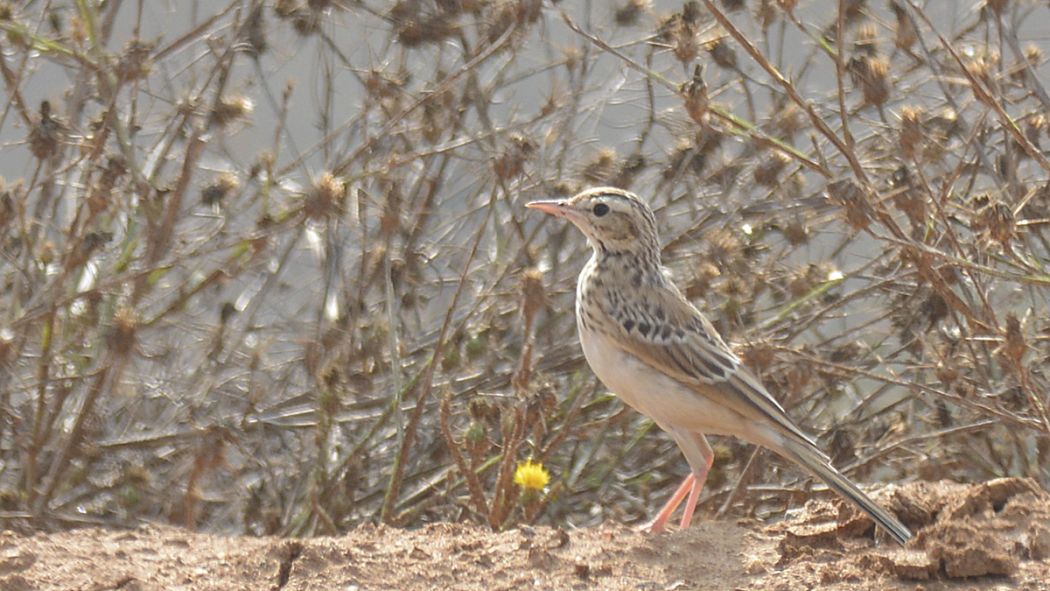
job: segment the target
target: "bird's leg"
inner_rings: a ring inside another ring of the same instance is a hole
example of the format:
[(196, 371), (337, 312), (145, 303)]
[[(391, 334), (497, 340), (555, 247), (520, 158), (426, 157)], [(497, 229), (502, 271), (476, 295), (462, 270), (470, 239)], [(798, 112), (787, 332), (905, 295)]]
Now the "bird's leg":
[(695, 483), (695, 475), (691, 472), (682, 482), (671, 497), (653, 520), (641, 528), (650, 533), (659, 533), (663, 531), (671, 516), (684, 499)]
[(694, 478), (690, 493), (689, 498), (686, 504), (680, 524), (680, 528), (684, 529), (689, 526), (703, 487), (713, 462), (714, 456), (713, 452), (703, 434), (698, 434), (694, 437), (697, 442), (699, 450), (702, 456), (704, 464), (698, 472), (694, 467), (693, 474)]
[(664, 529), (671, 516), (685, 498), (687, 493), (689, 497), (679, 527), (683, 529), (689, 526), (705, 482), (714, 458), (714, 454), (702, 433), (693, 433), (676, 429), (670, 429), (671, 433), (690, 465), (692, 471), (683, 481), (655, 518), (646, 528), (651, 533), (659, 533)]

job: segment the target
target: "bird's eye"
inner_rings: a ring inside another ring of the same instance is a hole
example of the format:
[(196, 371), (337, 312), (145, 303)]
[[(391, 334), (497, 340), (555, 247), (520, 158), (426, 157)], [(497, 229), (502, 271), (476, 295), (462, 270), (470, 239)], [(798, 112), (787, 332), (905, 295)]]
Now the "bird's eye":
[(592, 211), (595, 216), (599, 217), (603, 216), (609, 212), (609, 206), (603, 203), (599, 203), (594, 206)]

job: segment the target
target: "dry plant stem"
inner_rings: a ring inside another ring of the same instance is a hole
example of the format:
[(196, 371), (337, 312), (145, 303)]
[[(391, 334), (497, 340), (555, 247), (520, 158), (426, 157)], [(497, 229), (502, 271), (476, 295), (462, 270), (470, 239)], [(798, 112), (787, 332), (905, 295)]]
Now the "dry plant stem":
[(843, 139), (846, 146), (851, 152), (855, 149), (854, 139), (850, 131), (847, 111), (845, 101), (844, 79), (846, 68), (843, 56), (845, 55), (844, 45), (846, 0), (839, 0), (836, 24), (836, 37), (837, 51), (833, 56), (836, 68), (836, 86)]
[(11, 70), (4, 55), (0, 55), (0, 73), (3, 77), (7, 88), (9, 98), (8, 107), (5, 107), (2, 118), (0, 116), (0, 126), (4, 123), (10, 104), (14, 104), (25, 126), (32, 126), (32, 117), (23, 99), (20, 91), (19, 76)]
[(443, 355), (447, 337), (453, 316), (466, 284), (468, 275), (496, 204), (497, 191), (492, 191), (483, 220), (475, 235), (472, 245), (460, 275), (456, 290), (442, 324), (433, 352), (427, 364), (416, 400), (416, 406), (405, 429), (404, 435), (399, 448), (385, 495), (380, 517), (382, 521), (390, 523), (393, 516), (393, 511), (400, 489), (405, 467), (410, 450), (413, 446), (417, 429), (432, 388), (437, 364)]
[(1042, 151), (1035, 147), (1006, 111), (1000, 100), (996, 97), (994, 91), (987, 90), (984, 86), (966, 66), (962, 59), (954, 48), (939, 32), (927, 16), (912, 0), (908, 0), (909, 7), (920, 16), (941, 43), (943, 48), (951, 55), (968, 81), (976, 99), (992, 108), (999, 118), (1002, 126), (1025, 151), (1031, 158), (1035, 159), (1046, 172), (1050, 173), (1050, 161), (1043, 155)]
[(49, 471), (47, 484), (33, 506), (34, 516), (41, 516), (46, 513), (48, 504), (62, 481), (75, 449), (81, 442), (85, 423), (94, 413), (95, 405), (107, 384), (118, 383), (128, 360), (127, 355), (107, 354), (100, 371), (95, 377), (85, 396), (83, 403), (77, 412), (71, 429)]
[(888, 456), (896, 450), (909, 447), (927, 441), (943, 441), (953, 436), (983, 431), (1001, 424), (998, 419), (985, 419), (974, 423), (943, 429), (928, 433), (906, 437), (879, 447), (870, 453), (865, 455), (849, 465), (849, 469), (854, 470), (861, 469)]
[[(776, 138), (766, 135), (753, 124), (742, 119), (731, 112), (711, 103), (709, 111), (723, 121), (730, 124), (731, 128), (748, 137), (760, 145), (780, 150), (797, 160), (808, 168), (826, 177), (831, 177), (831, 173), (825, 167), (811, 159), (803, 153), (789, 144)], [(562, 17), (570, 29), (606, 51), (614, 55), (636, 70), (657, 81), (681, 97), (686, 98), (679, 87), (662, 75), (643, 66), (597, 37), (581, 29), (563, 10)]]
[(746, 488), (750, 482), (754, 469), (760, 465), (759, 458), (762, 448), (755, 446), (751, 452), (745, 465), (732, 488), (715, 514), (720, 518), (724, 516), (742, 492), (746, 491)]
[[(148, 263), (152, 264), (157, 262), (169, 251), (171, 238), (178, 215), (181, 210), (182, 201), (190, 185), (194, 172), (197, 168), (198, 160), (204, 148), (204, 143), (200, 136), (200, 129), (194, 128), (187, 143), (182, 169), (174, 189), (166, 200), (167, 208), (149, 244)], [(141, 294), (142, 284), (137, 291)]]
[[(46, 323), (43, 329), (42, 350), (37, 370), (37, 391), (31, 442), (24, 459), (25, 467), (24, 491), (31, 506), (35, 506), (38, 480), (37, 469), (37, 460), (46, 440), (45, 431), (50, 431), (50, 420), (45, 421), (47, 398), (47, 391), (50, 380), (50, 372), (51, 350), (54, 342), (55, 318), (57, 311), (52, 307), (47, 315)], [(52, 415), (51, 420), (59, 416), (57, 412)]]
[(489, 519), (489, 526), (499, 531), (512, 510), (512, 503), (517, 497), (517, 492), (514, 487), (513, 478), (517, 450), (521, 444), (525, 428), (525, 415), (520, 406), (515, 406), (513, 410), (514, 416), (513, 428), (510, 434), (504, 433), (499, 472), (495, 486)]
[(484, 492), (476, 473), (468, 466), (461, 453), (459, 445), (454, 438), (449, 425), (451, 391), (447, 391), (441, 402), (440, 413), (440, 427), (450, 454), (466, 483), (475, 510), (479, 515), (486, 516), (490, 514)]
[(1047, 437), (1050, 437), (1050, 415), (1048, 415), (1044, 400), (1046, 394), (1040, 391), (1032, 381), (1031, 376), (1028, 370), (1022, 363), (1020, 359), (1010, 358), (1008, 365), (1015, 375), (1022, 390), (1037, 413), (1038, 416), (1041, 421)]
[(1024, 67), (1024, 82), (1043, 105), (1044, 110), (1050, 111), (1050, 96), (1040, 80), (1037, 73), (1019, 45), (1016, 32), (1010, 24), (1006, 23), (1001, 15), (993, 15), (1002, 40), (1004, 38), (1009, 45), (1014, 58)]
[[(362, 154), (366, 154), (380, 138), (386, 138), (402, 120), (437, 96), (449, 89), (462, 76), (469, 73), (490, 57), (502, 49), (517, 29), (517, 25), (511, 25), (497, 39), (487, 46), (476, 56), (463, 65), (460, 69), (444, 78), (434, 91), (419, 98), (410, 105), (389, 118), (383, 129), (343, 159), (341, 163), (332, 168), (335, 175), (340, 175), (346, 174), (351, 166)], [(326, 145), (335, 139), (335, 134), (341, 133), (343, 129), (337, 129), (323, 139), (318, 145)], [(298, 165), (300, 160), (296, 161), (282, 169), (282, 174)]]
[(555, 430), (555, 435), (546, 444), (540, 452), (537, 461), (544, 462), (555, 450), (559, 449), (561, 444), (570, 434), (573, 430), (572, 426), (582, 406), (583, 397), (583, 388), (578, 386), (572, 391), (570, 405), (561, 422), (561, 427)]
[(398, 444), (403, 446), (404, 434), (404, 427), (403, 414), (401, 410), (402, 401), (400, 397), (402, 390), (401, 359), (400, 355), (399, 336), (400, 327), (397, 321), (399, 313), (399, 300), (395, 297), (393, 283), (393, 274), (390, 249), (392, 235), (385, 236), (386, 245), (384, 249), (383, 266), (384, 264), (383, 282), (386, 304), (387, 338), (388, 353), (390, 357), (390, 368), (393, 390), (395, 394), (394, 400), (395, 422), (398, 438)]
[(833, 372), (846, 378), (851, 379), (862, 377), (876, 380), (890, 384), (914, 389), (927, 394), (931, 394), (976, 411), (980, 414), (996, 416), (999, 420), (1016, 426), (1030, 429), (1043, 430), (1041, 421), (1019, 416), (1014, 413), (983, 404), (928, 386), (913, 382), (909, 382), (864, 369), (848, 367), (838, 363), (834, 363), (802, 351), (783, 348), (777, 349), (798, 357), (818, 367), (823, 371)]
[(783, 76), (747, 38), (728, 18), (711, 0), (703, 0), (708, 9), (720, 24), (747, 52), (785, 91), (791, 100), (806, 112), (812, 124), (845, 156), (858, 180), (867, 186), (868, 182), (867, 176), (855, 153), (841, 140), (816, 112), (812, 105), (800, 95), (794, 85)]

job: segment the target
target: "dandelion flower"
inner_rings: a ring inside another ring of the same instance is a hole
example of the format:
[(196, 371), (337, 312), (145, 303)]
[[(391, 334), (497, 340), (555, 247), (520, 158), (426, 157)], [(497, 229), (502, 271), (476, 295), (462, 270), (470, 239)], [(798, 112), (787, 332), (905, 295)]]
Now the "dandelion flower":
[(523, 462), (519, 463), (515, 471), (514, 478), (514, 482), (521, 487), (527, 490), (533, 490), (540, 491), (546, 487), (550, 479), (550, 475), (546, 468), (540, 463), (534, 463), (531, 458)]

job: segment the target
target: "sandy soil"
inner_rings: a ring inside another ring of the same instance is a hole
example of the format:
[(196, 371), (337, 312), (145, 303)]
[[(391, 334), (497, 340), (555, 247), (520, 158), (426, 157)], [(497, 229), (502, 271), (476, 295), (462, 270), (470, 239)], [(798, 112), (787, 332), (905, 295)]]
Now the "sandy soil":
[(816, 588), (845, 590), (1050, 589), (1050, 494), (1025, 479), (1001, 479), (977, 485), (914, 483), (880, 498), (919, 534), (906, 549), (873, 534), (872, 523), (836, 501), (813, 501), (792, 518), (770, 526), (751, 522), (707, 521), (687, 530), (653, 537), (620, 525), (569, 531), (536, 526), (495, 533), (470, 524), (436, 524), (414, 530), (364, 526), (343, 536), (301, 540), (217, 536), (152, 525), (131, 531), (91, 529), (27, 536), (0, 532), (0, 589), (7, 591), (47, 590), (308, 589), (371, 590), (384, 589), (629, 589), (633, 590), (740, 589), (799, 590)]

